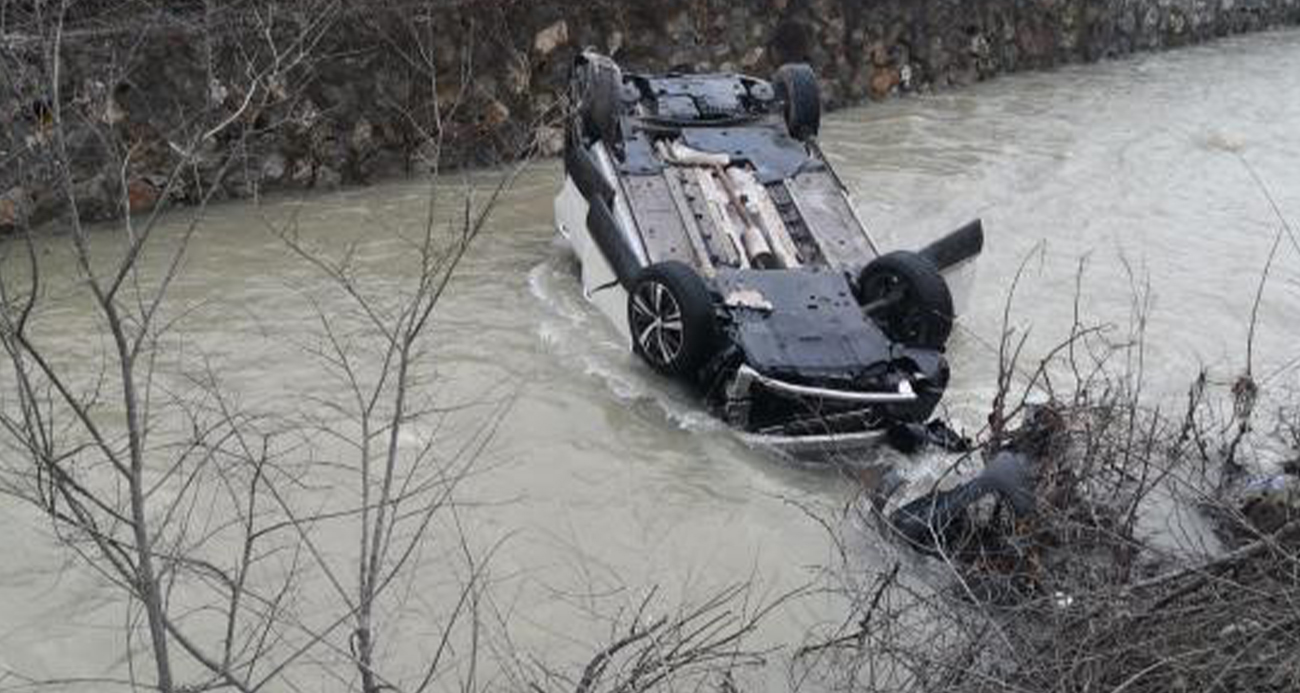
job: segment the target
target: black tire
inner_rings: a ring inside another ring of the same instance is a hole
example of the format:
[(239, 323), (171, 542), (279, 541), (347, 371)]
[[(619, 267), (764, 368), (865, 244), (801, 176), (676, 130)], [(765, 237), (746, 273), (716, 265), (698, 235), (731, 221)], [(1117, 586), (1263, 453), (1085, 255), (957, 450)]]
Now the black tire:
[(868, 315), (892, 340), (914, 347), (939, 349), (943, 347), (951, 333), (954, 314), (952, 296), (946, 283), (932, 262), (919, 254), (905, 251), (896, 251), (881, 256), (870, 262), (860, 273), (857, 288), (858, 301)]
[(620, 68), (610, 60), (590, 61), (580, 67), (584, 72), (580, 80), (580, 112), (585, 133), (589, 137), (602, 140), (612, 149), (618, 142), (618, 118), (621, 111), (621, 93), (623, 80)]
[(631, 332), (634, 351), (657, 372), (673, 377), (692, 378), (716, 351), (718, 336), (713, 300), (705, 281), (689, 266), (678, 261), (668, 261), (643, 268), (633, 282), (628, 295), (628, 324)]
[(778, 99), (784, 102), (784, 115), (789, 133), (797, 140), (804, 141), (817, 136), (820, 128), (821, 104), (820, 92), (816, 74), (809, 65), (801, 63), (783, 64), (773, 76), (772, 82)]

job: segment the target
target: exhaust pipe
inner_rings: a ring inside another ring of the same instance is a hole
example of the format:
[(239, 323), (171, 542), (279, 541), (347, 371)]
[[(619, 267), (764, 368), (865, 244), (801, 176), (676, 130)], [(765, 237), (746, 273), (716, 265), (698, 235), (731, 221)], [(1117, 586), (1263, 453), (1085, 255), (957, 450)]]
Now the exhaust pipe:
[(919, 251), (919, 254), (927, 258), (941, 271), (973, 258), (983, 250), (984, 236), (981, 219), (975, 219), (952, 232), (938, 239)]
[(760, 230), (752, 224), (747, 224), (741, 232), (741, 237), (751, 265), (760, 269), (772, 269), (778, 267), (773, 251)]

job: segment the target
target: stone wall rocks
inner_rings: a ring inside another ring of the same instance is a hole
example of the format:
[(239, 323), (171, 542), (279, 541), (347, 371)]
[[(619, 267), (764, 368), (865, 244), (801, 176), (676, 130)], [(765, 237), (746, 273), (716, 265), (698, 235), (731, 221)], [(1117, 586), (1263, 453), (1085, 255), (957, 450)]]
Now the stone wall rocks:
[[(1300, 22), (1300, 0), (585, 0), (358, 0), (340, 5), (319, 0), (233, 0), (213, 15), (198, 3), (175, 3), (179, 9), (146, 17), (123, 17), (111, 3), (88, 2), (65, 33), (58, 96), (75, 190), (87, 199), (77, 205), (88, 218), (104, 218), (153, 208), (162, 200), (193, 202), (204, 197), (245, 197), (269, 190), (363, 184), (381, 177), (442, 167), (491, 164), (535, 148), (548, 155), (560, 150), (563, 88), (573, 54), (587, 46), (615, 54), (622, 64), (640, 69), (742, 70), (764, 76), (785, 61), (808, 61), (818, 70), (828, 107), (968, 84), (1002, 73), (1106, 58)], [(0, 22), (0, 229), (45, 221), (67, 210), (65, 190), (57, 184), (47, 52), (49, 29), (10, 15)]]

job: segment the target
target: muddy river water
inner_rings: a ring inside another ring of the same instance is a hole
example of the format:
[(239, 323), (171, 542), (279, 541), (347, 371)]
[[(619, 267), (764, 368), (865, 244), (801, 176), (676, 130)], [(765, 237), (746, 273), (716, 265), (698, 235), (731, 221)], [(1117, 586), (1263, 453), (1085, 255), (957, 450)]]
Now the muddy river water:
[[(955, 423), (971, 431), (980, 427), (993, 390), (1004, 301), (1016, 268), (1024, 267), (1011, 322), (1030, 333), (1025, 353), (1039, 356), (1070, 331), (1077, 270), (1083, 260), (1082, 316), (1128, 329), (1135, 297), (1149, 289), (1145, 367), (1149, 388), (1176, 396), (1203, 365), (1225, 378), (1241, 369), (1252, 300), (1279, 225), (1252, 169), (1286, 216), (1300, 224), (1300, 32), (1257, 35), (1163, 54), (999, 79), (975, 87), (837, 112), (824, 124), (823, 145), (855, 194), (860, 213), (886, 247), (913, 247), (980, 215), (988, 236), (971, 302), (949, 351), (955, 381), (946, 401)], [(558, 160), (534, 163), (517, 181), (454, 281), (436, 320), (429, 352), (441, 403), (512, 401), (466, 486), (460, 520), (479, 551), (502, 541), (492, 560), (493, 601), (518, 648), (554, 656), (562, 665), (578, 660), (609, 632), (602, 619), (659, 584), (669, 605), (738, 581), (755, 581), (757, 595), (771, 595), (806, 582), (832, 552), (823, 527), (807, 518), (806, 506), (832, 510), (850, 495), (844, 479), (744, 447), (692, 402), (637, 363), (580, 295), (574, 262), (552, 232), (550, 204), (561, 174)], [(200, 231), (173, 298), (194, 311), (183, 324), (190, 346), (213, 360), (246, 407), (288, 410), (320, 386), (319, 367), (305, 352), (319, 333), (308, 309), (315, 274), (265, 228), (297, 214), (303, 233), (327, 248), (357, 242), (357, 263), (397, 287), (404, 247), (391, 232), (420, 227), (427, 186), (398, 182), (336, 193), (215, 206)], [(115, 594), (53, 544), (48, 526), (21, 505), (0, 499), (0, 664), (40, 676), (120, 671), (122, 607)], [(1300, 326), (1300, 244), (1284, 236), (1261, 303), (1255, 349), (1256, 369), (1269, 387), (1297, 387)], [(100, 347), (84, 301), (56, 285), (48, 335), (65, 355), (92, 354)], [(458, 571), (431, 560), (411, 584), (410, 609), (438, 612), (437, 597)], [(773, 630), (790, 634), (825, 615), (814, 605), (793, 607), (774, 618)], [(873, 539), (866, 538), (863, 560), (871, 560)]]

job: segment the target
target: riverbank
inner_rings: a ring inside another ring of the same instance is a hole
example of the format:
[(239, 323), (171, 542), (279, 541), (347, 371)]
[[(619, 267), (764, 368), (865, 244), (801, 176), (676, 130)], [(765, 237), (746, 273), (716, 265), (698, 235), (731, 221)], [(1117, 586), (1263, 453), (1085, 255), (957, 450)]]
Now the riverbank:
[[(461, 578), (483, 568), (482, 620), (469, 616), (455, 634), (456, 653), (472, 653), (474, 643), (511, 643), (519, 658), (479, 662), (474, 686), (464, 682), (472, 658), (444, 658), (432, 690), (496, 689), (522, 660), (570, 678), (538, 679), (547, 691), (575, 690), (587, 663), (615, 639), (611, 617), (635, 614), (647, 594), (658, 595), (649, 614), (676, 615), (738, 582), (757, 579), (751, 604), (807, 585), (851, 549), (844, 572), (864, 597), (847, 602), (818, 582), (813, 598), (773, 612), (751, 648), (783, 647), (762, 670), (737, 673), (735, 691), (794, 690), (786, 676), (789, 650), (856, 633), (881, 584), (887, 584), (861, 648), (835, 648), (846, 659), (815, 659), (827, 675), (910, 670), (944, 691), (978, 684), (1012, 680), (1021, 690), (1114, 689), (1158, 661), (1135, 658), (1147, 636), (1175, 630), (1145, 610), (1170, 591), (1119, 598), (1045, 581), (1040, 599), (1001, 611), (1013, 627), (978, 621), (948, 587), (952, 573), (851, 518), (837, 525), (852, 492), (841, 476), (785, 463), (742, 445), (689, 396), (637, 362), (583, 297), (570, 250), (555, 242), (550, 210), (561, 162), (547, 159), (521, 173), (465, 259), (435, 315), (414, 400), (448, 416), (411, 423), (404, 450), (413, 456), (430, 439), (449, 460), (477, 429), (485, 409), (466, 404), (512, 402), (433, 538), (393, 589), (383, 620), (384, 674), (410, 691), (423, 678), (461, 595)], [(979, 214), (990, 232), (971, 305), (948, 353), (953, 375), (945, 409), (970, 434), (984, 426), (997, 391), (1000, 341), (1023, 344), (1021, 376), (1071, 334), (1076, 318), (1125, 345), (1144, 327), (1149, 339), (1132, 358), (1102, 349), (1060, 350), (1057, 363), (1073, 355), (1085, 377), (1096, 375), (1094, 357), (1178, 424), (1200, 368), (1210, 367), (1213, 411), (1232, 416), (1231, 390), (1253, 334), (1253, 368), (1262, 392), (1242, 454), (1270, 453), (1276, 395), (1299, 390), (1293, 332), (1300, 319), (1300, 255), (1283, 235), (1259, 305), (1257, 329), (1248, 332), (1262, 272), (1278, 233), (1276, 217), (1239, 158), (1250, 163), (1288, 219), (1300, 208), (1300, 31), (1265, 33), (1093, 65), (1025, 73), (941, 93), (842, 110), (825, 121), (822, 139), (883, 246), (908, 248)], [(318, 353), (327, 342), (318, 315), (344, 318), (347, 339), (380, 339), (327, 283), (270, 229), (296, 229), (326, 256), (348, 262), (361, 287), (391, 306), (418, 284), (421, 258), (410, 250), (429, 220), (428, 182), (421, 179), (215, 205), (208, 209), (159, 314), (165, 318), (152, 416), (215, 376), (256, 428), (294, 446), (300, 426), (323, 431), (316, 402), (344, 402), (351, 389)], [(117, 676), (152, 685), (137, 602), (72, 555), (44, 517), (4, 496), (0, 513), (12, 529), (0, 539), (0, 553), (15, 557), (0, 569), (0, 661), (42, 681)], [(1156, 617), (1197, 616), (1191, 648), (1154, 651), (1171, 665), (1152, 668), (1124, 691), (1210, 688), (1198, 674), (1246, 650), (1252, 667), (1288, 645), (1292, 617), (1254, 576), (1201, 571), (1161, 585), (1176, 590), (1203, 575), (1215, 593), (1209, 611), (1194, 611), (1200, 591), (1169, 602)], [(32, 327), (39, 347), (86, 373), (71, 384), (88, 398), (109, 392), (112, 343), (75, 259), (72, 235), (49, 233), (34, 239), (44, 285)], [(361, 478), (359, 463), (331, 450), (285, 458), (295, 504), (305, 513), (358, 508), (349, 479)], [(346, 689), (352, 627), (338, 629), (263, 688)], [(163, 274), (193, 215), (185, 209), (160, 216), (136, 283), (124, 283), (119, 305), (134, 312)], [(287, 637), (336, 622), (348, 607), (318, 571), (311, 569), (279, 620)], [(359, 533), (350, 518), (305, 527), (348, 587)], [(1026, 674), (1051, 673), (1028, 665), (1057, 662), (1079, 677), (1054, 686), (1040, 678), (988, 678), (1007, 652), (1023, 654)], [(1090, 396), (1084, 402), (1145, 453), (1149, 422)], [(188, 411), (150, 428), (151, 464), (163, 468), (178, 450), (161, 435), (190, 430)], [(120, 259), (121, 223), (88, 233), (100, 268)], [(265, 586), (291, 572), (295, 531), (262, 563)], [(185, 573), (170, 601), (179, 610), (203, 602), (206, 574)], [(915, 470), (918, 485), (945, 473), (951, 458), (882, 456)], [(210, 566), (237, 565), (243, 543), (216, 537), (202, 554)], [(23, 245), (10, 242), (0, 277), (22, 296)], [(1143, 516), (1172, 539), (1197, 526), (1194, 517), (1155, 513)], [(207, 526), (239, 529), (238, 516), (198, 503), (195, 516)], [(1058, 629), (1018, 645), (1022, 612)], [(227, 494), (215, 472), (231, 464), (204, 464), (201, 491), (208, 498)], [(1192, 438), (1182, 464), (1199, 467), (1202, 441), (1215, 454), (1219, 440)], [(956, 616), (922, 626), (917, 597)], [(123, 420), (106, 401), (96, 411), (117, 442)], [(169, 504), (189, 477), (179, 473), (150, 498)], [(16, 471), (32, 468), (13, 439), (1, 462)], [(273, 498), (262, 491), (262, 528), (284, 519)], [(260, 660), (265, 673), (298, 649), (291, 640)], [(895, 659), (894, 669), (851, 666), (857, 655)], [(130, 689), (95, 680), (59, 690), (107, 692)], [(850, 679), (844, 687), (803, 685), (800, 689), (870, 691), (870, 680)], [(475, 565), (461, 559), (456, 520), (463, 522)], [(835, 542), (806, 509), (817, 511), (850, 541)], [(1020, 272), (1010, 325), (1004, 324), (1007, 291)], [(369, 349), (356, 362), (365, 374), (382, 366)], [(222, 633), (206, 628), (204, 644), (220, 655)], [(22, 414), (11, 388), (0, 388), (9, 414)], [(1057, 369), (1050, 384), (1064, 398), (1070, 384)], [(1075, 647), (1094, 632), (1111, 649)], [(945, 661), (903, 660), (908, 652), (943, 655)], [(1092, 461), (1100, 466), (1116, 459), (1107, 446)], [(1208, 436), (1223, 419), (1197, 419)], [(49, 476), (4, 476), (35, 485)], [(82, 457), (87, 474), (108, 470)], [(320, 492), (342, 499), (321, 507)]]
[(443, 167), (492, 164), (531, 151), (554, 155), (562, 144), (563, 85), (573, 53), (588, 45), (642, 69), (738, 70), (763, 75), (786, 61), (808, 61), (818, 70), (828, 107), (967, 85), (996, 75), (1203, 42), (1220, 36), (1300, 23), (1300, 0), (945, 0), (860, 3), (826, 0), (675, 0), (649, 5), (611, 0), (584, 3), (502, 0), (440, 2), (378, 1), (341, 4), (332, 0), (243, 0), (218, 6), (198, 3), (139, 4), (83, 3), (61, 20), (9, 8), (0, 13), (0, 161), (0, 231), (49, 222), (75, 207), (81, 219), (100, 220), (151, 210), (161, 204), (252, 197), (274, 190), (338, 187)]

